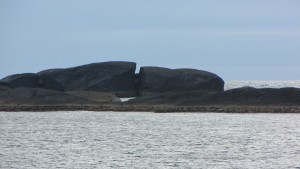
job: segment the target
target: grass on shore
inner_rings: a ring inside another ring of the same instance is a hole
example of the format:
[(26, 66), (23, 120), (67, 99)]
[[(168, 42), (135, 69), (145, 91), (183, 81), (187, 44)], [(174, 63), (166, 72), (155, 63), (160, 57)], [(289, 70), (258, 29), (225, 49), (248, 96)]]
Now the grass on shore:
[(109, 105), (0, 105), (0, 111), (12, 112), (19, 111), (31, 111), (35, 112), (50, 111), (111, 111), (126, 112), (130, 111), (137, 112), (154, 112), (160, 113), (183, 112), (206, 112), (229, 113), (300, 113), (300, 106), (259, 106), (237, 105), (217, 105), (195, 106), (185, 106), (163, 105), (113, 105), (107, 104)]

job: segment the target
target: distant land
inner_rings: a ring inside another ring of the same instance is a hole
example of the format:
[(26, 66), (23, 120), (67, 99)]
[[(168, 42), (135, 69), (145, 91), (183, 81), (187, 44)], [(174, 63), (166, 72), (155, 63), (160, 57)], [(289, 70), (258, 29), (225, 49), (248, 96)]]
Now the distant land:
[[(0, 80), (0, 111), (37, 111), (70, 110), (117, 111), (143, 111), (166, 112), (214, 112), (255, 113), (261, 112), (286, 113), (300, 113), (300, 89), (295, 87), (279, 88), (264, 88), (260, 89), (251, 87), (242, 87), (224, 91), (224, 80), (216, 74), (207, 71), (188, 68), (182, 69), (171, 69), (167, 68), (150, 66), (146, 67), (141, 67), (138, 73), (136, 73), (136, 63), (130, 62), (111, 61), (111, 62), (94, 63), (85, 65), (62, 69), (50, 69), (41, 71), (37, 73), (27, 73), (11, 75)], [(123, 103), (120, 98), (133, 98)]]

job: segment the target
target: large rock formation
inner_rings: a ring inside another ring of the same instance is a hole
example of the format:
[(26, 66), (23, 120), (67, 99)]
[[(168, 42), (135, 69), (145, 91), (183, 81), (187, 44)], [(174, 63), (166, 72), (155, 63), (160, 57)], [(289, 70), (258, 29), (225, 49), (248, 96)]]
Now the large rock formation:
[(21, 74), (17, 74), (8, 76), (2, 79), (0, 82), (3, 83), (8, 84), (6, 85), (12, 88), (26, 87), (33, 88), (41, 88), (55, 90), (60, 91), (64, 91), (63, 87), (57, 82), (50, 77), (40, 76), (36, 74), (32, 73), (25, 73)]
[(38, 75), (42, 75), (47, 77), (51, 77), (62, 85), (66, 91), (90, 91), (111, 92), (121, 97), (130, 97), (136, 95), (135, 84), (135, 75), (136, 63), (130, 62), (104, 62), (102, 63), (96, 63), (75, 67), (63, 69), (52, 69), (39, 72)]
[(206, 71), (191, 69), (172, 69), (157, 67), (142, 67), (140, 70), (138, 87), (139, 95), (143, 95), (159, 93), (166, 92), (172, 92), (195, 91), (201, 91), (205, 90), (210, 91), (224, 91), (224, 81), (220, 77), (215, 74)]
[(32, 73), (28, 73), (12, 75), (5, 78), (0, 81), (12, 88), (24, 87), (49, 89), (59, 91), (87, 91), (106, 92), (114, 94), (120, 97), (133, 97), (138, 95), (155, 94), (165, 92), (200, 91), (206, 90), (213, 91), (223, 91), (224, 85), (224, 81), (218, 76), (210, 72), (192, 69), (172, 69), (157, 67), (142, 67), (139, 73), (135, 75), (136, 63), (132, 62), (104, 62), (102, 63), (96, 63), (63, 69), (51, 69), (42, 71), (36, 74)]
[(78, 105), (85, 104), (97, 104), (97, 103), (84, 98), (72, 95), (67, 93), (56, 91), (38, 88), (25, 88), (19, 87), (21, 88), (17, 88), (0, 92), (0, 105), (59, 105), (74, 104)]
[(123, 104), (137, 104), (154, 105), (158, 104), (175, 105), (275, 105), (300, 105), (300, 88), (288, 88), (274, 89), (270, 88), (260, 89), (245, 87), (224, 91), (224, 81), (217, 75), (206, 71), (191, 69), (172, 69), (157, 67), (141, 67), (139, 74), (135, 74), (136, 64), (132, 62), (104, 62), (63, 69), (53, 69), (42, 71), (36, 74), (30, 73), (12, 75), (0, 80), (0, 104), (56, 105), (65, 104), (92, 104), (120, 102), (120, 99), (116, 97), (132, 97), (138, 95), (142, 96)]

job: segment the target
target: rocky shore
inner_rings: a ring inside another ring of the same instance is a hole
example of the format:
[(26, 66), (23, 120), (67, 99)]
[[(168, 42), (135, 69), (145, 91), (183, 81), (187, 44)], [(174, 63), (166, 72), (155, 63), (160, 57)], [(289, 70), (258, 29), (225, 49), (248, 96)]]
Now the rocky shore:
[[(238, 113), (299, 113), (300, 101), (300, 89), (291, 87), (278, 89), (270, 88), (258, 89), (250, 87), (243, 87), (224, 91), (224, 80), (216, 74), (204, 70), (188, 69), (173, 69), (149, 66), (141, 67), (138, 73), (136, 73), (136, 63), (132, 62), (105, 62), (101, 63), (95, 63), (69, 68), (64, 68), (44, 70), (37, 73), (27, 73), (11, 75), (0, 80), (0, 111), (75, 111), (79, 110), (96, 111), (138, 111), (161, 112), (215, 112)], [(135, 97), (135, 99), (122, 103), (120, 98), (127, 98), (129, 97)]]

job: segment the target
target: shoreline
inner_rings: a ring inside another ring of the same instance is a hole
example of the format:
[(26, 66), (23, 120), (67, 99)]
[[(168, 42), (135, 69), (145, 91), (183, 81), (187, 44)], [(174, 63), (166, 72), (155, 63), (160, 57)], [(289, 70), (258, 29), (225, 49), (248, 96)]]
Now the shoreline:
[(18, 106), (14, 105), (8, 105), (4, 106), (0, 106), (0, 111), (5, 112), (35, 112), (58, 111), (102, 111), (129, 112), (143, 112), (166, 113), (170, 113), (189, 112), (193, 113), (197, 112), (202, 113), (300, 113), (300, 106), (283, 106), (263, 105), (265, 106), (259, 105), (214, 105), (192, 106), (184, 106), (162, 105), (22, 105)]

